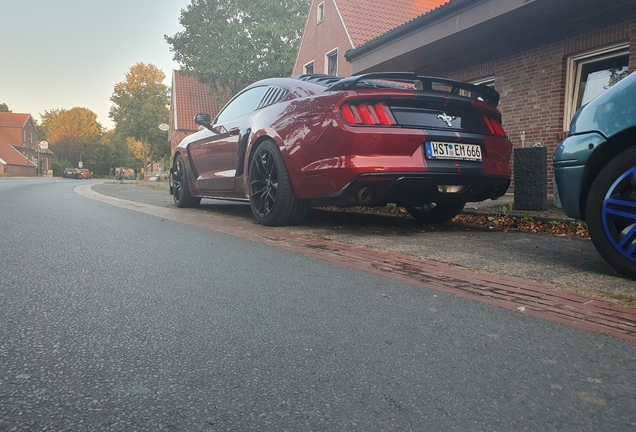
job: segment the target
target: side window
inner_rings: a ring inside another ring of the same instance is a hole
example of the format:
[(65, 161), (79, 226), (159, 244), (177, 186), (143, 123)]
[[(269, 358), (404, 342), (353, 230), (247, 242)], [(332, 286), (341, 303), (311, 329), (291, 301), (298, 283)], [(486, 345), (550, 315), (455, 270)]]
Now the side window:
[(577, 110), (616, 83), (628, 75), (629, 48), (626, 44), (614, 47), (596, 50), (568, 58), (566, 97), (564, 121), (564, 130), (568, 130), (570, 122)]
[(249, 113), (255, 109), (258, 105), (268, 88), (268, 86), (261, 86), (252, 88), (241, 93), (228, 103), (218, 116), (215, 123), (222, 123), (226, 121)]

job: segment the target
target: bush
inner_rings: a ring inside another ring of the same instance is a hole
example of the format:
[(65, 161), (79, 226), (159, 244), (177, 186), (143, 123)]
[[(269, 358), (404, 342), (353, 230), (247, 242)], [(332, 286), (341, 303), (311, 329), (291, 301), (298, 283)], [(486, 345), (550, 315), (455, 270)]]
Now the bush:
[(144, 180), (144, 175), (143, 173), (139, 173), (138, 176), (138, 180)]
[(60, 158), (54, 156), (52, 162), (52, 166), (53, 176), (56, 177), (61, 177), (65, 168), (73, 167), (73, 165), (69, 160)]

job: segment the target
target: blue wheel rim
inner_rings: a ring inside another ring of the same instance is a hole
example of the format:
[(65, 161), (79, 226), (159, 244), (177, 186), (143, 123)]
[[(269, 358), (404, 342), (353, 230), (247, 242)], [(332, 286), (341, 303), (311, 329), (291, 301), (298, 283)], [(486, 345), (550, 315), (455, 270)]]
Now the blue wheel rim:
[(609, 189), (604, 199), (602, 207), (602, 222), (607, 238), (615, 249), (624, 257), (631, 262), (636, 264), (636, 166), (622, 174)]

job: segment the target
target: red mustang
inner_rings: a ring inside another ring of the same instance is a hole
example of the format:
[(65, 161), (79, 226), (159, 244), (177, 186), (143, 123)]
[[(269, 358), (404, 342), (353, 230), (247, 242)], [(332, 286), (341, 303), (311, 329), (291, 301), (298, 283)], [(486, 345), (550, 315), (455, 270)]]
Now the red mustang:
[(299, 224), (310, 206), (381, 206), (392, 203), (405, 207), (413, 217), (427, 223), (441, 223), (461, 212), (466, 202), (498, 198), (506, 192), (510, 182), (509, 160), (512, 146), (501, 126), (501, 115), (497, 109), (499, 94), (492, 88), (439, 78), (424, 77), (411, 73), (373, 73), (347, 78), (325, 75), (308, 75), (259, 81), (239, 92), (211, 122), (208, 114), (197, 114), (195, 122), (204, 127), (183, 140), (176, 150), (170, 177), (170, 191), (178, 208), (197, 206), (202, 198), (249, 199), (256, 221), (266, 225)]

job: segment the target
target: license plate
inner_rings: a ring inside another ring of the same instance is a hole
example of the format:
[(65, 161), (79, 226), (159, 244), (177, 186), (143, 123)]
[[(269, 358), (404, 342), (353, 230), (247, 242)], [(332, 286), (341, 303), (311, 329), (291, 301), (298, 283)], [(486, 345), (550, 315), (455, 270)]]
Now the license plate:
[(426, 158), (429, 159), (448, 159), (459, 160), (482, 161), (481, 147), (479, 145), (458, 143), (450, 143), (431, 141), (425, 142)]

